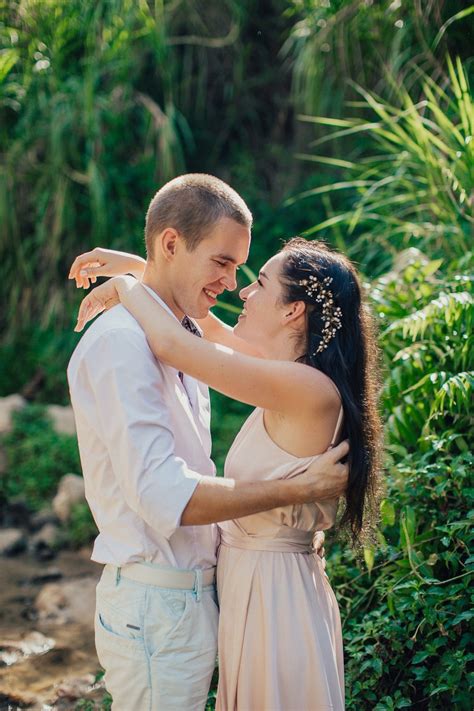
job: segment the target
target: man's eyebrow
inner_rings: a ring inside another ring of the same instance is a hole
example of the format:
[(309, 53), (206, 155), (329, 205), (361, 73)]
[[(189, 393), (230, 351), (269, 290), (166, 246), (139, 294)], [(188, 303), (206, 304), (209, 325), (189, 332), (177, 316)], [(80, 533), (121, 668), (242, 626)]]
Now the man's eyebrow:
[(270, 278), (262, 271), (260, 271), (259, 274), (259, 276), (264, 278), (268, 280)]

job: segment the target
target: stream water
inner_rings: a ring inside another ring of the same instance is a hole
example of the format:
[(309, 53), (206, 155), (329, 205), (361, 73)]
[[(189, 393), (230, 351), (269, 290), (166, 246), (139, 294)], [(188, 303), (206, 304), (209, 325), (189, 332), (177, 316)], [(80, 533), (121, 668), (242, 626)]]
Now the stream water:
[[(94, 582), (100, 576), (100, 566), (91, 562), (84, 553), (63, 551), (53, 561), (41, 562), (27, 555), (0, 559), (0, 711), (15, 711), (19, 708), (28, 708), (40, 711), (51, 709), (75, 709), (77, 704), (77, 691), (78, 687), (90, 688), (100, 667), (96, 657), (94, 645), (93, 620), (94, 607), (92, 594)], [(62, 621), (39, 618), (33, 603), (45, 585), (53, 581), (61, 584), (67, 582), (81, 590), (81, 585), (89, 590), (84, 615), (79, 621)]]

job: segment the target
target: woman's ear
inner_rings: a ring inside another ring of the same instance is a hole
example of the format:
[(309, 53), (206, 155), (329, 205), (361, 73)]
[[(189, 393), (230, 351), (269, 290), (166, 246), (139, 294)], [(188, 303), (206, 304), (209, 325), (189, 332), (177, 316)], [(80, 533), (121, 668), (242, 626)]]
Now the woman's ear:
[(285, 323), (292, 322), (301, 318), (305, 316), (306, 310), (306, 306), (305, 302), (301, 301), (296, 301), (290, 303), (285, 306), (283, 319)]

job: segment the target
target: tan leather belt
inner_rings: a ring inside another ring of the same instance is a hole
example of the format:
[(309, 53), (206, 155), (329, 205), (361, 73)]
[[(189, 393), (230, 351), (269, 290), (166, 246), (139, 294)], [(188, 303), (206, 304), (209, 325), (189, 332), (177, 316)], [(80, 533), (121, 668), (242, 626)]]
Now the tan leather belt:
[(111, 569), (120, 576), (138, 582), (164, 588), (177, 589), (194, 590), (197, 586), (202, 587), (207, 587), (215, 584), (215, 574), (216, 568), (188, 570), (168, 569), (161, 569), (150, 565), (139, 563), (131, 563), (117, 569), (115, 566), (105, 566)]

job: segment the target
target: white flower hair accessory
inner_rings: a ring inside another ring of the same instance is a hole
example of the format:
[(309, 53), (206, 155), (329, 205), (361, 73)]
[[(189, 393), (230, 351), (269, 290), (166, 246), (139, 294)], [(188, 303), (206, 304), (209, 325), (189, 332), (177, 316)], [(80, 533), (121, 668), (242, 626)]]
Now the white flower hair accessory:
[(342, 328), (342, 313), (341, 308), (335, 305), (334, 296), (330, 288), (333, 278), (328, 276), (321, 281), (314, 275), (310, 274), (307, 278), (299, 280), (299, 285), (305, 287), (305, 293), (317, 303), (322, 304), (322, 313), (323, 327), (321, 337), (321, 341), (316, 351), (311, 354), (313, 357), (325, 350), (340, 328)]

